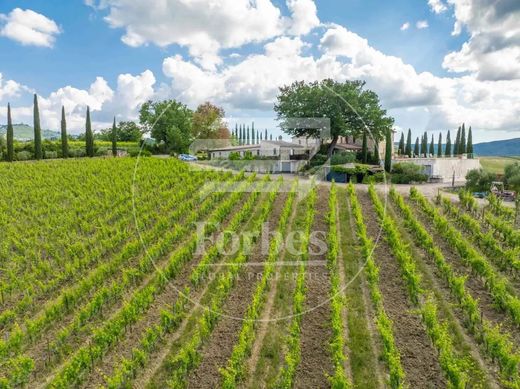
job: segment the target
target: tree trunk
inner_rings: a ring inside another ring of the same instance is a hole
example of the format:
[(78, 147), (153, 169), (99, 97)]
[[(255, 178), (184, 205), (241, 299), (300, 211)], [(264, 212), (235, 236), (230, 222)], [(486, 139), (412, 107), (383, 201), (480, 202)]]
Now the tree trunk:
[(328, 155), (327, 155), (329, 159), (330, 159), (333, 153), (333, 151), (338, 141), (339, 137), (340, 136), (336, 135), (332, 138), (332, 141), (328, 149)]

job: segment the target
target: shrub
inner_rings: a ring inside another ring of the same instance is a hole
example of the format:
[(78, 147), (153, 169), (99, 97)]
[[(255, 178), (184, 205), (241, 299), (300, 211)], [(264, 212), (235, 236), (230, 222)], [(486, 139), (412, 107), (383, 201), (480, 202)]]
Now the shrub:
[(476, 192), (485, 192), (490, 190), (492, 182), (494, 181), (496, 177), (493, 173), (487, 172), (482, 169), (474, 169), (469, 171), (466, 175), (466, 187), (469, 191)]
[(241, 158), (240, 153), (238, 152), (231, 152), (229, 155), (229, 160), (240, 160)]
[(310, 162), (310, 167), (320, 166), (324, 164), (327, 160), (328, 158), (326, 154), (323, 154), (319, 153), (315, 155), (314, 156)]
[(404, 163), (398, 163), (394, 165), (392, 171), (391, 182), (395, 184), (401, 184), (420, 183), (428, 181), (428, 176), (423, 173), (423, 168), (422, 166), (407, 162)]
[(130, 157), (137, 157), (139, 156), (144, 157), (148, 157), (152, 155), (152, 153), (148, 150), (140, 150), (142, 149), (135, 147), (137, 148), (129, 148), (128, 151)]
[(69, 156), (75, 158), (79, 158), (84, 157), (86, 156), (86, 152), (84, 148), (80, 148), (82, 149), (73, 149), (69, 151)]
[(45, 159), (54, 159), (58, 158), (58, 155), (57, 151), (49, 151), (45, 150), (44, 155)]
[(345, 151), (338, 153), (334, 154), (331, 158), (331, 165), (339, 165), (348, 163), (352, 163), (356, 161), (356, 154), (351, 152), (346, 152)]
[(21, 161), (26, 161), (32, 159), (32, 153), (28, 151), (21, 151), (17, 153), (16, 154), (16, 160)]

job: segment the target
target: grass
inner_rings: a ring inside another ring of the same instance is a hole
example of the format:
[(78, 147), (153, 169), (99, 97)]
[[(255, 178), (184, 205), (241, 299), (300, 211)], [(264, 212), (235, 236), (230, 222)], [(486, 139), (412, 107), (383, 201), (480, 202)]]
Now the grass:
[(504, 168), (508, 165), (520, 161), (520, 157), (480, 157), (480, 161), (483, 169), (492, 173), (499, 174), (504, 174)]

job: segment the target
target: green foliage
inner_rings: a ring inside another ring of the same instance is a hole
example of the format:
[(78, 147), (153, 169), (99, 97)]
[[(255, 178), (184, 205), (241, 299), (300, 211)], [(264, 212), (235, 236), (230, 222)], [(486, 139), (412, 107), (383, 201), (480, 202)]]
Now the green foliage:
[(474, 152), (472, 136), (472, 129), (470, 125), (468, 132), (467, 144), (466, 148), (466, 152), (469, 156), (471, 159), (473, 156)]
[(393, 331), (393, 323), (385, 311), (383, 300), (383, 296), (379, 287), (379, 269), (373, 257), (375, 245), (372, 239), (368, 236), (367, 229), (364, 220), (363, 211), (358, 199), (353, 185), (350, 183), (348, 187), (349, 198), (356, 225), (356, 233), (361, 244), (362, 254), (365, 260), (365, 265), (364, 270), (366, 274), (376, 315), (376, 327), (380, 335), (383, 347), (383, 357), (389, 369), (389, 384), (392, 389), (405, 388), (405, 373), (401, 363), (400, 354), (395, 342)]
[[(332, 148), (339, 136), (361, 136), (368, 129), (375, 141), (382, 139), (385, 133), (393, 124), (393, 119), (387, 115), (386, 110), (381, 108), (378, 96), (374, 92), (364, 89), (365, 83), (361, 81), (353, 81), (337, 82), (329, 79), (318, 82), (307, 83), (299, 81), (287, 86), (281, 87), (274, 108), (285, 132), (293, 136), (318, 137), (324, 128), (311, 128), (303, 122), (308, 118), (316, 118), (321, 117), (330, 119), (330, 136), (332, 141), (327, 154), (332, 155)], [(302, 118), (302, 124), (298, 123), (298, 118)]]
[(38, 102), (37, 96), (38, 95), (34, 94), (33, 119), (34, 117), (34, 155), (36, 160), (39, 160), (43, 158), (42, 140), (40, 122)]
[(114, 117), (111, 135), (111, 142), (112, 150), (112, 154), (115, 158), (117, 155), (117, 142), (119, 133), (118, 132), (116, 124), (116, 120), (115, 117)]
[(405, 184), (426, 182), (428, 180), (428, 176), (422, 172), (424, 167), (408, 162), (403, 162), (401, 163), (397, 163), (393, 165), (391, 180), (392, 178), (392, 183), (399, 184)]
[(445, 152), (445, 156), (447, 157), (451, 157), (452, 155), (452, 147), (450, 131), (448, 131), (447, 136)]
[(61, 119), (61, 152), (62, 158), (68, 158), (69, 156), (69, 149), (67, 131), (66, 119), (65, 114), (65, 110), (64, 106), (62, 106)]
[(88, 106), (87, 107), (86, 115), (85, 136), (85, 140), (86, 148), (85, 146), (86, 156), (89, 157), (94, 157), (95, 153), (94, 144), (94, 138), (92, 129), (91, 125), (90, 110)]
[(408, 131), (406, 143), (405, 154), (409, 157), (411, 158), (412, 156), (412, 140), (411, 129), (408, 130)]
[(398, 155), (402, 156), (403, 155), (405, 154), (405, 145), (404, 132), (402, 132), (401, 135), (398, 148)]
[(413, 157), (416, 158), (420, 157), (420, 148), (419, 137), (417, 137), (416, 140), (414, 148)]
[(188, 151), (188, 148), (192, 141), (192, 120), (193, 112), (185, 105), (174, 100), (166, 100), (157, 102), (147, 101), (141, 106), (139, 119), (144, 131), (150, 131), (153, 138), (160, 142), (165, 142), (169, 151), (173, 151), (177, 153), (184, 153)]
[(438, 141), (437, 152), (437, 157), (441, 158), (443, 155), (443, 148), (442, 137), (442, 133), (439, 133)]
[[(330, 163), (332, 165), (340, 165), (350, 163), (352, 163), (356, 161), (356, 154), (352, 152), (342, 151), (343, 152), (338, 152), (332, 155)], [(326, 154), (324, 157), (326, 158)]]
[(7, 113), (7, 121), (8, 119), (7, 126), (6, 138), (7, 140), (7, 153), (6, 160), (10, 162), (14, 161), (14, 137), (12, 121), (10, 104), (8, 104)]
[(496, 180), (496, 175), (482, 169), (474, 169), (469, 171), (466, 175), (466, 181), (465, 188), (473, 192), (486, 192), (490, 191), (492, 182)]
[(386, 172), (390, 173), (392, 166), (392, 160), (393, 146), (392, 135), (392, 131), (393, 130), (389, 129), (386, 132), (386, 141), (385, 160), (384, 167)]

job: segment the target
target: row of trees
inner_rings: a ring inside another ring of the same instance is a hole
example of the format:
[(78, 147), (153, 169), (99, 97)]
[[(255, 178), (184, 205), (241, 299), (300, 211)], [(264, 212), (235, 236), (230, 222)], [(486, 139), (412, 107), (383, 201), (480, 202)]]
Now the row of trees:
[[(34, 159), (39, 160), (44, 159), (44, 150), (42, 144), (42, 134), (40, 120), (38, 101), (37, 95), (34, 93), (33, 116), (34, 140)], [(14, 149), (14, 130), (12, 121), (10, 104), (8, 102), (7, 117), (7, 127), (6, 136), (7, 144), (6, 161), (11, 162), (15, 160)], [(87, 157), (94, 157), (95, 153), (94, 140), (94, 134), (92, 130), (90, 110), (87, 106), (86, 116), (85, 133), (85, 149)], [(63, 158), (68, 158), (69, 154), (69, 150), (66, 119), (65, 114), (65, 109), (62, 105), (61, 116), (61, 150)], [(117, 130), (115, 117), (111, 133), (112, 147), (112, 155), (117, 156)]]
[(255, 132), (254, 121), (250, 130), (249, 124), (247, 127), (243, 124), (236, 124), (235, 128), (232, 132), (232, 136), (238, 145), (244, 145), (259, 144), (263, 140), (273, 140), (272, 134), (268, 134), (267, 128), (264, 132), (257, 130)]
[(412, 138), (411, 131), (409, 128), (405, 144), (404, 132), (401, 135), (398, 148), (398, 155), (412, 157), (425, 157), (432, 156), (443, 157), (460, 156), (458, 155), (467, 154), (471, 157), (473, 156), (473, 151), (472, 130), (470, 126), (468, 132), (466, 139), (466, 133), (465, 124), (463, 123), (458, 129), (455, 142), (452, 146), (450, 131), (448, 131), (446, 139), (446, 144), (444, 147), (442, 133), (439, 133), (437, 148), (434, 142), (434, 137), (432, 134), (430, 142), (426, 130), (420, 140), (418, 136), (412, 149)]

